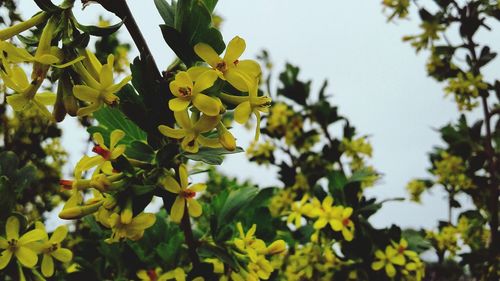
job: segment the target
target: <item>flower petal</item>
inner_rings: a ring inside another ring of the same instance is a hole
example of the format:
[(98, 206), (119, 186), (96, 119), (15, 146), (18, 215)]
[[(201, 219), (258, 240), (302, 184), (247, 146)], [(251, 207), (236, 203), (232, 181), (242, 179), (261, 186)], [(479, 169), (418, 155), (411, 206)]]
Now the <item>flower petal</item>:
[(396, 274), (396, 270), (395, 268), (392, 264), (388, 263), (385, 265), (385, 269), (387, 276), (391, 278), (395, 276)]
[(1, 253), (0, 258), (0, 270), (4, 269), (9, 263), (11, 259), (12, 255), (12, 252), (9, 250), (5, 250)]
[(329, 223), (331, 227), (334, 231), (338, 231), (342, 230), (343, 226), (341, 222), (342, 221), (340, 221), (336, 219), (333, 219), (329, 221)]
[(8, 247), (8, 243), (7, 239), (4, 239), (6, 238), (0, 236), (0, 249), (6, 249)]
[(248, 101), (240, 103), (235, 109), (234, 112), (234, 120), (239, 123), (242, 124), (248, 123), (247, 122), (252, 112), (251, 103)]
[(213, 69), (203, 66), (195, 66), (188, 69), (187, 72), (191, 78), (192, 79), (195, 81), (197, 80), (199, 76), (208, 71), (211, 71), (217, 74)]
[(194, 50), (197, 55), (211, 66), (215, 68), (220, 61), (221, 63), (221, 59), (217, 53), (212, 47), (207, 44), (203, 43), (198, 43), (198, 44), (194, 46)]
[(159, 129), (160, 133), (168, 137), (178, 139), (184, 138), (186, 135), (186, 133), (184, 129), (174, 129), (170, 127), (164, 125), (160, 125), (159, 127), (158, 125), (158, 131)]
[[(203, 113), (209, 116), (215, 116), (219, 115), (220, 111), (220, 107), (219, 103), (215, 99), (204, 94), (199, 93), (194, 96), (193, 101), (193, 105), (199, 110)], [(175, 109), (170, 108), (173, 110)]]
[(46, 106), (49, 106), (54, 105), (54, 104), (56, 100), (56, 94), (51, 92), (43, 92), (35, 95), (34, 99), (40, 103)]
[(371, 264), (371, 268), (375, 271), (377, 271), (383, 268), (385, 264), (385, 262), (381, 260), (377, 260), (379, 261), (376, 261)]
[(117, 130), (113, 130), (110, 136), (110, 150), (113, 150), (118, 142), (125, 136), (125, 132), (119, 129), (115, 129)]
[(176, 98), (174, 98), (168, 101), (170, 102), (168, 103), (170, 110), (175, 111), (181, 111), (186, 110), (190, 103), (191, 102), (190, 99)]
[(54, 264), (52, 256), (45, 254), (43, 256), (41, 270), (42, 268), (42, 274), (46, 277), (51, 277), (54, 273)]
[(162, 178), (161, 182), (163, 187), (169, 192), (177, 194), (181, 192), (181, 188), (178, 182), (171, 176), (167, 176), (163, 178)]
[(221, 144), (219, 139), (217, 138), (209, 138), (202, 135), (199, 135), (197, 139), (200, 145), (207, 147), (214, 148), (218, 148), (222, 147), (222, 144)]
[(246, 47), (246, 45), (245, 40), (238, 36), (235, 36), (228, 44), (225, 55), (224, 56), (224, 61), (227, 63), (234, 63), (241, 56), (244, 51)]
[(71, 261), (73, 257), (73, 253), (68, 249), (64, 248), (59, 248), (59, 249), (53, 252), (52, 251), (52, 256), (56, 259), (64, 263)]
[(35, 229), (28, 232), (21, 236), (22, 237), (18, 240), (18, 244), (20, 245), (24, 245), (28, 243), (34, 242), (39, 240), (43, 240), (46, 234), (45, 231), (44, 231), (40, 229)]
[(202, 213), (202, 207), (199, 202), (195, 199), (190, 199), (192, 200), (188, 200), (188, 211), (190, 216), (193, 217), (199, 217)]
[(261, 68), (259, 64), (256, 61), (252, 60), (240, 60), (238, 64), (237, 65), (237, 69), (254, 79), (258, 78), (261, 74)]
[(73, 88), (73, 92), (74, 96), (80, 100), (94, 103), (98, 101), (100, 96), (100, 92), (97, 90), (87, 86), (83, 85), (75, 85)]
[(174, 116), (177, 123), (178, 123), (181, 128), (186, 129), (191, 129), (192, 127), (192, 123), (189, 117), (187, 110), (183, 110), (185, 111), (174, 111)]
[(14, 216), (10, 216), (7, 220), (6, 225), (6, 236), (7, 240), (16, 239), (16, 241), (19, 237), (20, 224), (18, 218)]
[(66, 225), (62, 225), (58, 227), (57, 227), (53, 233), (49, 241), (52, 243), (61, 243), (66, 237), (68, 232), (68, 228)]
[(199, 184), (195, 184), (189, 187), (189, 189), (195, 192), (201, 192), (206, 190), (207, 186), (208, 185), (204, 184), (198, 183)]
[(248, 92), (249, 89), (247, 85), (252, 83), (252, 79), (244, 73), (240, 71), (236, 68), (229, 68), (224, 74), (225, 79), (234, 87), (238, 90), (242, 92)]
[(97, 132), (92, 135), (93, 140), (101, 147), (107, 150), (108, 150), (108, 149), (104, 142), (104, 139), (101, 133)]
[(217, 73), (214, 71), (207, 71), (203, 73), (203, 74), (199, 76), (194, 85), (193, 92), (196, 93), (200, 93), (200, 92), (209, 88), (213, 86), (218, 77)]
[(36, 253), (32, 250), (30, 248), (23, 246), (20, 246), (15, 254), (20, 263), (24, 266), (29, 268), (33, 268), (37, 263), (38, 261), (38, 257)]
[(187, 170), (186, 165), (182, 164), (179, 167), (179, 175), (181, 187), (182, 189), (186, 189), (188, 186), (188, 174)]
[(210, 116), (203, 114), (195, 124), (194, 127), (195, 131), (201, 133), (207, 132), (211, 130), (216, 127), (219, 122), (221, 117), (219, 115), (215, 116)]
[(172, 221), (176, 223), (179, 223), (183, 217), (185, 205), (185, 200), (183, 197), (179, 196), (178, 195), (173, 205), (172, 206), (170, 216)]

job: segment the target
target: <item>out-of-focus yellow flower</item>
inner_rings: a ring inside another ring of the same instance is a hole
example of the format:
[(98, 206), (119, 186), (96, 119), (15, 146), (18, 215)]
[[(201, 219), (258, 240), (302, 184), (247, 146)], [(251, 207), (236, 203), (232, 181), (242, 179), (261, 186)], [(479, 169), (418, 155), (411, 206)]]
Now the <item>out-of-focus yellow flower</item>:
[(302, 217), (305, 215), (310, 213), (313, 207), (311, 204), (306, 204), (309, 198), (310, 197), (306, 194), (305, 194), (300, 201), (294, 202), (291, 206), (291, 210), (289, 216), (288, 214), (287, 223), (290, 223), (289, 224), (293, 222), (296, 228), (300, 228), (302, 223)]
[(209, 138), (202, 135), (202, 133), (208, 132), (216, 127), (220, 120), (220, 116), (208, 116), (203, 114), (197, 121), (193, 115), (191, 119), (186, 109), (182, 111), (174, 111), (174, 116), (177, 123), (180, 127), (178, 130), (165, 125), (160, 125), (158, 128), (162, 134), (168, 137), (176, 139), (182, 139), (181, 146), (183, 150), (192, 153), (197, 153), (200, 145), (214, 148), (221, 147), (221, 145), (218, 138)]
[[(246, 42), (241, 38), (236, 35), (228, 44), (224, 57), (220, 58), (216, 51), (209, 44), (201, 43), (195, 45), (194, 49), (195, 53), (212, 67), (212, 70), (208, 70), (215, 72), (222, 80), (226, 80), (233, 86), (240, 91), (245, 92), (249, 91), (248, 84), (250, 83), (254, 83), (261, 73), (260, 67), (258, 63), (252, 60), (239, 60), (239, 58), (246, 48)], [(202, 73), (208, 71), (206, 67), (195, 67), (192, 72)]]
[(207, 188), (205, 184), (195, 184), (191, 186), (188, 186), (188, 173), (185, 165), (183, 164), (179, 166), (179, 171), (180, 185), (173, 177), (169, 175), (163, 178), (161, 181), (162, 186), (168, 191), (178, 195), (171, 209), (170, 216), (172, 221), (178, 223), (180, 222), (184, 214), (185, 208), (187, 207), (189, 215), (193, 217), (199, 217), (202, 213), (202, 207), (199, 202), (195, 199), (196, 193), (203, 191)]
[(432, 172), (437, 176), (437, 182), (446, 186), (449, 186), (455, 189), (456, 191), (474, 188), (475, 186), (470, 178), (465, 174), (466, 168), (464, 162), (460, 157), (452, 155), (444, 151), (440, 153), (441, 159), (434, 162), (435, 168)]
[(84, 54), (86, 58), (83, 62), (79, 62), (74, 65), (75, 71), (79, 74), (86, 85), (75, 85), (73, 88), (74, 95), (79, 99), (90, 103), (88, 106), (81, 108), (77, 111), (78, 116), (86, 116), (97, 110), (104, 104), (110, 105), (114, 105), (119, 102), (119, 98), (114, 94), (117, 92), (131, 80), (131, 75), (127, 76), (118, 83), (114, 83), (113, 73), (114, 57), (111, 53), (107, 59), (107, 64), (102, 65), (92, 52), (85, 50)]
[(24, 234), (20, 238), (19, 234), (20, 228), (20, 223), (17, 217), (12, 216), (7, 219), (6, 226), (6, 238), (0, 236), (0, 249), (3, 249), (0, 256), (0, 270), (5, 268), (9, 263), (12, 257), (15, 256), (20, 263), (25, 267), (32, 268), (37, 264), (38, 258), (36, 250), (31, 242), (42, 240), (44, 236), (44, 232), (38, 229), (32, 230)]
[(71, 261), (73, 257), (73, 253), (69, 249), (61, 247), (61, 242), (66, 238), (68, 231), (67, 226), (63, 225), (56, 228), (56, 229), (52, 234), (50, 238), (46, 232), (45, 227), (42, 222), (36, 222), (36, 229), (42, 230), (44, 234), (42, 241), (39, 246), (39, 252), (43, 253), (42, 266), (41, 265), (42, 273), (45, 277), (51, 277), (54, 273), (54, 259), (64, 263)]
[(10, 104), (15, 111), (21, 111), (29, 108), (30, 105), (34, 105), (48, 118), (52, 119), (52, 116), (46, 107), (54, 104), (57, 96), (51, 92), (43, 92), (36, 94), (41, 84), (40, 80), (33, 83), (30, 83), (26, 74), (22, 68), (16, 64), (11, 67), (5, 67), (6, 72), (1, 72), (2, 79), (7, 87), (15, 91), (15, 94), (6, 97), (6, 101)]
[(156, 267), (158, 268), (145, 270), (143, 269), (138, 271), (136, 274), (140, 281), (158, 281), (158, 277), (161, 275), (162, 271), (163, 270), (159, 267)]
[(391, 278), (395, 276), (397, 271), (396, 270), (395, 265), (403, 266), (406, 261), (404, 255), (401, 254), (395, 249), (391, 246), (387, 246), (384, 252), (378, 249), (375, 253), (375, 257), (378, 259), (372, 263), (371, 268), (376, 271), (380, 270), (384, 267), (387, 276)]
[(189, 69), (188, 72), (181, 71), (176, 75), (174, 80), (169, 84), (170, 90), (176, 98), (169, 100), (169, 108), (173, 111), (184, 111), (192, 103), (200, 111), (209, 116), (215, 116), (219, 115), (221, 109), (218, 101), (211, 97), (201, 92), (211, 87), (217, 79), (217, 74), (211, 71), (207, 71), (197, 77), (195, 82), (189, 74)]
[(353, 209), (349, 207), (337, 206), (332, 206), (333, 202), (333, 198), (331, 196), (327, 196), (323, 201), (320, 208), (312, 210), (312, 215), (319, 217), (316, 221), (313, 226), (316, 229), (320, 229), (324, 228), (328, 223), (333, 231), (341, 231), (343, 236), (346, 241), (351, 241), (353, 238), (354, 224), (350, 218), (353, 212)]
[(458, 76), (448, 79), (448, 85), (445, 89), (446, 94), (453, 94), (456, 102), (460, 110), (470, 110), (474, 108), (478, 105), (478, 102), (473, 99), (479, 97), (481, 90), (485, 90), (488, 88), (488, 84), (483, 81), (483, 75), (475, 75), (471, 72), (463, 73), (461, 72), (456, 75)]
[(269, 113), (269, 107), (271, 103), (271, 98), (267, 96), (258, 96), (258, 82), (254, 82), (252, 83), (248, 83), (249, 92), (248, 96), (238, 96), (221, 93), (220, 97), (223, 101), (237, 105), (234, 111), (234, 117), (235, 121), (241, 124), (247, 123), (251, 115), (254, 114), (257, 120), (255, 136), (255, 140), (258, 140), (260, 134), (260, 130), (261, 112), (265, 113)]
[(161, 275), (158, 279), (158, 281), (165, 281), (170, 280), (181, 281), (185, 281), (186, 279), (186, 274), (184, 270), (182, 268), (178, 267), (173, 270), (167, 272)]
[(266, 250), (266, 246), (264, 240), (258, 239), (253, 235), (255, 234), (257, 225), (253, 224), (251, 228), (249, 229), (247, 233), (244, 232), (242, 224), (238, 221), (237, 227), (240, 237), (234, 239), (234, 243), (239, 250), (247, 254), (251, 261), (256, 262), (259, 252), (263, 252)]
[(426, 189), (427, 188), (425, 182), (416, 179), (409, 182), (406, 187), (407, 190), (410, 194), (410, 200), (415, 202), (420, 203), (420, 199), (421, 195)]

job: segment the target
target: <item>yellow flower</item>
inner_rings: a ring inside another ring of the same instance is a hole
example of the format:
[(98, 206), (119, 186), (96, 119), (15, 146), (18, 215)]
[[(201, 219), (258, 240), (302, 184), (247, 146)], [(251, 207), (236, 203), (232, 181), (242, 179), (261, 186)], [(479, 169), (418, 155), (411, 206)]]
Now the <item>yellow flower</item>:
[(207, 258), (203, 260), (205, 261), (203, 262), (211, 263), (213, 266), (213, 272), (216, 273), (220, 273), (218, 274), (224, 273), (224, 263), (220, 260), (216, 258)]
[(117, 145), (120, 140), (126, 135), (122, 130), (117, 129), (112, 131), (110, 135), (110, 143), (109, 148), (105, 145), (103, 136), (98, 132), (93, 134), (93, 139), (97, 144), (93, 147), (92, 151), (98, 155), (91, 157), (84, 156), (79, 162), (76, 169), (84, 171), (92, 168), (97, 166), (94, 175), (102, 171), (106, 174), (113, 174), (113, 168), (111, 162), (116, 159), (120, 156), (125, 152), (126, 146), (122, 144), (123, 145)]
[(292, 223), (293, 221), (296, 228), (300, 228), (301, 226), (302, 216), (311, 212), (312, 206), (311, 204), (306, 204), (309, 198), (309, 197), (306, 193), (299, 202), (294, 202), (291, 206), (291, 211), (287, 219), (287, 223)]
[(202, 93), (201, 92), (211, 87), (217, 79), (218, 75), (214, 72), (208, 71), (202, 74), (201, 73), (194, 83), (188, 72), (183, 71), (178, 73), (173, 81), (169, 83), (170, 90), (176, 98), (169, 100), (169, 108), (173, 111), (185, 111), (191, 102), (200, 111), (209, 116), (215, 116), (219, 115), (221, 109), (218, 101), (211, 97)]
[(257, 239), (254, 235), (256, 231), (256, 224), (253, 224), (245, 235), (241, 222), (237, 222), (237, 228), (240, 234), (240, 238), (235, 238), (234, 243), (237, 248), (244, 253), (246, 253), (252, 262), (257, 262), (258, 254), (261, 253), (265, 253), (267, 248), (264, 241), (260, 239)]
[(404, 266), (405, 260), (404, 256), (400, 254), (397, 250), (390, 246), (387, 246), (384, 252), (378, 249), (375, 253), (377, 260), (372, 263), (371, 268), (375, 271), (382, 270), (380, 269), (385, 268), (385, 271), (388, 277), (393, 278), (396, 274), (396, 269), (394, 265)]
[(52, 118), (51, 114), (46, 107), (54, 104), (57, 96), (51, 92), (45, 92), (36, 94), (42, 82), (35, 80), (31, 83), (30, 83), (26, 74), (22, 68), (16, 64), (11, 67), (13, 68), (5, 67), (6, 73), (2, 72), (1, 75), (4, 82), (7, 87), (15, 91), (15, 94), (6, 97), (6, 101), (10, 104), (15, 111), (21, 111), (27, 109), (33, 105), (37, 108), (47, 117), (51, 119)]
[(182, 268), (179, 267), (175, 268), (175, 269), (165, 273), (158, 278), (158, 281), (165, 281), (169, 280), (184, 281), (186, 280), (186, 274)]
[(70, 261), (73, 257), (73, 253), (68, 249), (61, 247), (61, 242), (66, 238), (68, 231), (67, 226), (63, 225), (58, 227), (53, 233), (49, 240), (49, 238), (46, 232), (45, 227), (42, 222), (36, 222), (36, 229), (42, 230), (44, 234), (40, 248), (40, 252), (43, 253), (42, 266), (41, 265), (42, 273), (45, 277), (51, 277), (54, 273), (54, 263), (53, 259), (59, 260), (61, 262), (66, 263)]
[(208, 116), (203, 114), (197, 121), (194, 112), (191, 119), (186, 109), (182, 111), (174, 111), (174, 117), (181, 129), (174, 129), (165, 125), (160, 125), (158, 128), (162, 134), (168, 137), (176, 139), (182, 139), (181, 146), (183, 150), (192, 153), (197, 153), (199, 149), (199, 145), (216, 148), (221, 146), (220, 142), (218, 138), (209, 138), (202, 135), (202, 133), (208, 132), (216, 127), (220, 120), (220, 116)]
[(109, 218), (109, 226), (112, 230), (112, 236), (104, 241), (110, 243), (118, 242), (126, 238), (135, 241), (141, 239), (144, 234), (144, 230), (148, 228), (155, 224), (156, 219), (156, 215), (149, 213), (141, 213), (136, 216), (130, 220), (130, 223), (124, 223), (119, 214), (113, 213)]
[[(240, 91), (244, 92), (248, 91), (248, 83), (253, 83), (260, 76), (261, 72), (259, 64), (252, 60), (239, 60), (239, 58), (246, 48), (246, 42), (241, 38), (236, 35), (228, 44), (224, 57), (220, 58), (213, 48), (209, 44), (201, 43), (195, 45), (194, 50), (196, 54), (211, 66), (214, 72), (223, 80), (227, 80), (230, 84)], [(200, 73), (207, 71), (207, 67), (194, 67), (192, 71)]]
[(81, 108), (77, 111), (78, 116), (86, 116), (99, 109), (103, 104), (114, 105), (119, 102), (119, 98), (114, 94), (117, 92), (131, 80), (131, 75), (127, 76), (118, 83), (114, 83), (113, 73), (114, 57), (111, 53), (107, 59), (107, 64), (103, 65), (97, 59), (94, 54), (87, 50), (86, 49), (84, 54), (86, 58), (83, 62), (79, 62), (74, 65), (75, 70), (82, 78), (86, 85), (75, 85), (73, 88), (74, 95), (79, 99), (90, 103), (88, 106)]
[(195, 198), (197, 192), (203, 191), (207, 188), (205, 184), (195, 184), (188, 187), (188, 173), (185, 165), (183, 163), (179, 168), (179, 172), (180, 184), (170, 175), (163, 178), (161, 183), (166, 190), (173, 193), (177, 195), (176, 199), (171, 208), (170, 216), (173, 222), (179, 223), (184, 215), (185, 208), (187, 207), (189, 215), (193, 217), (199, 217), (202, 213), (202, 207), (199, 203)]
[(7, 219), (6, 226), (6, 238), (0, 236), (0, 249), (3, 249), (0, 256), (0, 270), (5, 268), (9, 263), (13, 255), (14, 255), (21, 264), (26, 267), (32, 268), (37, 264), (38, 258), (36, 250), (31, 243), (43, 239), (44, 235), (43, 231), (38, 229), (32, 230), (19, 237), (20, 223), (17, 217), (12, 216)]
[(139, 270), (136, 274), (138, 278), (142, 281), (157, 281), (158, 279), (158, 275), (159, 277), (162, 272), (162, 268), (158, 267), (154, 269), (144, 270)]
[(271, 98), (267, 96), (258, 96), (258, 82), (253, 83), (248, 83), (249, 92), (248, 96), (236, 96), (223, 93), (220, 94), (221, 99), (229, 103), (237, 105), (234, 111), (234, 120), (239, 123), (243, 124), (247, 123), (252, 113), (256, 116), (257, 121), (256, 128), (255, 137), (256, 141), (259, 137), (260, 131), (260, 123), (261, 117), (260, 112), (267, 113), (269, 112), (269, 107), (271, 103)]
[(353, 238), (354, 224), (350, 218), (353, 212), (353, 209), (349, 207), (337, 206), (332, 206), (333, 202), (333, 198), (331, 196), (327, 196), (323, 201), (320, 209), (313, 210), (312, 213), (313, 217), (315, 215), (319, 217), (316, 221), (313, 226), (316, 229), (320, 229), (324, 228), (328, 223), (333, 231), (341, 231), (343, 236), (346, 241), (351, 241)]

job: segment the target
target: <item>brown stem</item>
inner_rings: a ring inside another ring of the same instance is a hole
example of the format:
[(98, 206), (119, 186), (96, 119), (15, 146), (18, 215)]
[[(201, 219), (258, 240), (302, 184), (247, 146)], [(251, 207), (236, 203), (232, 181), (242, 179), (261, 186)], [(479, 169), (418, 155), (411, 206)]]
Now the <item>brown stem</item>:
[(181, 229), (183, 230), (185, 238), (185, 241), (188, 246), (188, 253), (194, 268), (198, 268), (200, 264), (200, 260), (197, 251), (197, 249), (199, 242), (194, 238), (191, 226), (190, 219), (187, 206), (187, 201), (186, 203), (183, 217), (181, 221)]
[[(95, 2), (97, 2), (103, 6), (107, 10), (117, 15), (124, 23), (140, 53), (142, 58), (146, 61), (151, 70), (151, 73), (155, 76), (155, 80), (160, 81), (162, 80), (162, 76), (145, 39), (133, 16), (129, 7), (126, 0), (99, 0)], [(82, 1), (84, 4), (89, 1), (83, 0)]]

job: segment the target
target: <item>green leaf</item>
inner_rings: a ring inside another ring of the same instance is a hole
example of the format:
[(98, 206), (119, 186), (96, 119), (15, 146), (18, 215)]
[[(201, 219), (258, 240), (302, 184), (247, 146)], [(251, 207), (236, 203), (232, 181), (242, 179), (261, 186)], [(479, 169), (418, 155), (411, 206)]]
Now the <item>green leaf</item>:
[(93, 25), (88, 26), (80, 24), (77, 20), (73, 18), (73, 22), (79, 30), (89, 34), (90, 35), (102, 37), (104, 36), (108, 36), (114, 33), (119, 30), (119, 29), (124, 23), (125, 22), (121, 21), (119, 23), (109, 26), (104, 27), (92, 26)]
[(206, 243), (204, 243), (200, 245), (200, 246), (197, 250), (200, 256), (210, 258), (216, 257), (228, 265), (233, 269), (238, 270), (238, 265), (235, 258), (230, 254), (228, 250), (224, 248), (219, 246)]
[(210, 12), (213, 12), (217, 4), (218, 0), (204, 0), (204, 2), (206, 6)]
[(236, 153), (243, 152), (243, 150), (241, 147), (237, 147), (234, 151), (229, 151), (222, 148), (208, 148), (204, 147), (199, 149), (198, 153), (194, 154), (185, 152), (182, 152), (181, 155), (188, 159), (196, 161), (201, 161), (211, 165), (218, 165), (222, 164), (223, 160), (223, 155)]
[(231, 191), (228, 196), (218, 215), (218, 226), (221, 226), (230, 223), (235, 216), (247, 206), (259, 192), (259, 189), (255, 187), (246, 187)]
[(154, 0), (155, 5), (160, 15), (164, 21), (166, 25), (170, 26), (171, 27), (175, 27), (175, 19), (176, 3), (174, 0), (171, 5), (165, 0)]
[(39, 8), (44, 11), (50, 13), (59, 12), (63, 9), (53, 4), (52, 1), (48, 0), (34, 0), (34, 1)]
[(109, 136), (112, 131), (116, 129), (124, 130), (125, 134), (124, 138), (119, 142), (124, 144), (128, 144), (134, 141), (146, 141), (146, 133), (142, 130), (133, 122), (129, 119), (119, 110), (115, 108), (109, 107), (105, 107), (94, 113), (94, 117), (99, 123), (99, 129), (91, 126), (88, 130), (89, 132), (98, 131), (102, 133), (105, 141), (109, 141)]
[(305, 106), (307, 103), (306, 101), (310, 93), (310, 89), (311, 81), (303, 82), (298, 79), (298, 77), (300, 70), (299, 68), (287, 63), (285, 71), (284, 71), (279, 75), (279, 79), (281, 83), (281, 87), (278, 88), (278, 95), (280, 95), (290, 99), (296, 102), (297, 104)]
[(179, 31), (172, 27), (167, 25), (160, 25), (160, 28), (165, 41), (178, 57), (187, 65), (193, 65), (198, 59), (197, 55), (194, 52), (193, 46), (191, 46), (187, 40)]
[(127, 147), (125, 153), (126, 156), (130, 158), (145, 162), (150, 162), (154, 159), (155, 155), (155, 153), (152, 147), (145, 143), (141, 141), (132, 141)]
[(344, 188), (348, 181), (346, 177), (343, 172), (339, 171), (333, 171), (328, 174), (329, 183), (328, 184), (328, 188), (330, 193), (334, 199), (334, 200), (340, 204), (345, 204), (346, 198), (345, 200)]

